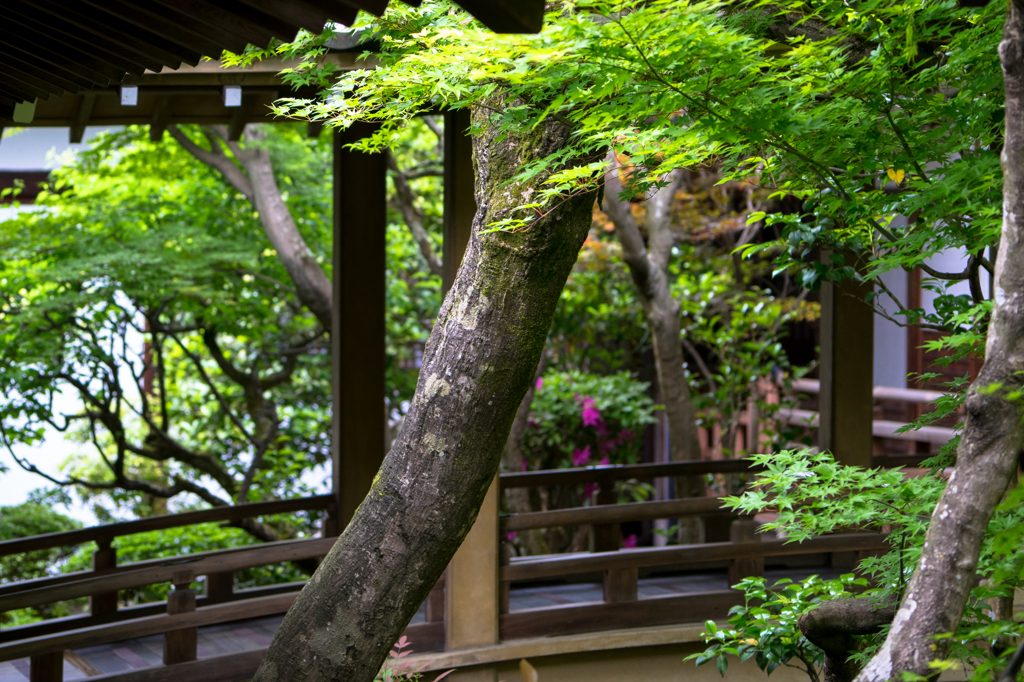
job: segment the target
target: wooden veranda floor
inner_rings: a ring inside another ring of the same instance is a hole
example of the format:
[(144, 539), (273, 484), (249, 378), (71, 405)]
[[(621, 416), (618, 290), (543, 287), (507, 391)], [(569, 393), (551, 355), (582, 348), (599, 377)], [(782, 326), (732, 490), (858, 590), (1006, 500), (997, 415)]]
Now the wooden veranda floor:
[[(74, 650), (64, 657), (64, 681), (84, 680), (97, 675), (129, 672), (135, 670), (162, 666), (164, 635), (155, 635)], [(220, 655), (265, 649), (270, 644), (283, 618), (279, 615), (198, 628), (198, 656), (200, 660)], [(568, 605), (603, 602), (602, 585), (598, 583), (563, 583), (559, 584), (512, 588), (510, 596), (510, 611), (515, 613)], [(657, 577), (639, 579), (638, 594), (640, 600), (723, 590), (728, 588), (728, 578), (725, 571)], [(764, 574), (770, 583), (783, 578), (800, 579), (815, 573), (824, 577), (836, 577), (842, 572), (837, 568), (812, 568), (768, 570)], [(29, 680), (29, 659), (0, 662), (0, 682), (25, 682)], [(424, 609), (413, 618), (412, 624), (424, 622)], [(698, 613), (693, 622), (703, 622)], [(416, 643), (412, 642), (410, 647), (415, 653)]]

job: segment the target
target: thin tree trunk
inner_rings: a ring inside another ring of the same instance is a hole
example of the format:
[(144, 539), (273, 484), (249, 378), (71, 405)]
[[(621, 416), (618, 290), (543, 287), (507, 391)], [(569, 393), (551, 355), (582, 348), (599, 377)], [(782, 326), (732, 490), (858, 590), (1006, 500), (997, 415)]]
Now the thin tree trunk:
[[(342, 535), (288, 613), (255, 678), (257, 682), (295, 680), (369, 682), (471, 528), (498, 466), (510, 427), (539, 360), (559, 296), (590, 226), (594, 195), (572, 197), (524, 231), (481, 234), (491, 222), (509, 217), (523, 198), (540, 189), (548, 174), (541, 174), (525, 183), (510, 181), (522, 165), (565, 147), (571, 130), (550, 120), (527, 132), (502, 136), (486, 119), (487, 109), (473, 111), (482, 133), (474, 140), (478, 211), (466, 255), (428, 341), (416, 393), (402, 429), (371, 490)], [(496, 101), (490, 104), (499, 110), (509, 103)]]
[(1024, 0), (1011, 0), (999, 50), (1005, 85), (1005, 144), (1002, 154), (1003, 182), (1003, 222), (995, 275), (994, 309), (988, 332), (984, 366), (967, 394), (966, 406), (967, 417), (958, 452), (956, 468), (933, 513), (920, 559), (884, 645), (856, 679), (862, 682), (880, 682), (898, 678), (906, 671), (929, 678), (937, 675), (928, 662), (945, 657), (950, 639), (935, 636), (953, 632), (960, 623), (974, 580), (982, 542), (994, 509), (1014, 477), (1024, 435), (1024, 405), (1010, 394), (1024, 386), (1024, 165)]
[[(198, 160), (219, 171), (230, 184), (247, 197), (256, 209), (265, 232), (293, 283), (299, 299), (316, 317), (326, 330), (331, 328), (332, 292), (331, 284), (298, 230), (276, 182), (268, 151), (254, 146), (242, 148), (236, 143), (227, 142), (225, 132), (216, 127), (204, 128), (211, 147), (209, 151), (196, 144), (173, 124), (167, 130), (175, 140)], [(224, 153), (221, 143), (228, 145), (242, 168)]]
[[(618, 199), (623, 185), (618, 177), (618, 162), (610, 155), (612, 169), (606, 181), (603, 208), (613, 223), (622, 248), (623, 258), (629, 268), (650, 329), (658, 382), (668, 424), (671, 461), (685, 461), (702, 459), (695, 413), (684, 365), (681, 337), (680, 304), (671, 294), (668, 271), (674, 239), (671, 229), (671, 203), (683, 180), (683, 171), (675, 170), (664, 179), (669, 183), (647, 200), (648, 247), (644, 242), (638, 226), (632, 215), (629, 203)], [(682, 497), (696, 497), (704, 495), (705, 485), (699, 476), (677, 479), (677, 496)], [(680, 519), (681, 541), (685, 543), (701, 542), (699, 519), (688, 519), (689, 524)]]

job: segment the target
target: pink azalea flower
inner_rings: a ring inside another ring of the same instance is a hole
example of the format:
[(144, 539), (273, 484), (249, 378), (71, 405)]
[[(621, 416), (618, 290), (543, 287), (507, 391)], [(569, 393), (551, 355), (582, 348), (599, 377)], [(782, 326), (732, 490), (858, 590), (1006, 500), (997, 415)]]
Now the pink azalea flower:
[(543, 384), (543, 379), (542, 377), (538, 377), (535, 386), (536, 390), (540, 390), (542, 388)]
[(634, 534), (632, 534), (623, 539), (622, 546), (624, 548), (633, 548), (637, 547), (637, 536)]
[(528, 470), (528, 463), (525, 458), (524, 458), (522, 462), (522, 471), (524, 471), (524, 472)]
[(594, 492), (598, 491), (598, 485), (595, 483), (586, 483), (584, 486), (585, 499), (590, 499)]
[(606, 466), (610, 464), (609, 458), (610, 457), (606, 456), (601, 459), (599, 463), (600, 465), (604, 465)]
[(511, 541), (515, 539), (517, 536), (517, 532), (513, 531), (507, 533), (507, 541)]
[(600, 412), (592, 402), (589, 404), (584, 403), (584, 408), (582, 414), (583, 426), (596, 426), (602, 423)]
[(572, 461), (574, 466), (579, 467), (584, 466), (589, 460), (591, 456), (590, 446), (589, 445), (581, 449), (576, 449), (572, 455)]
[(631, 430), (627, 429), (622, 429), (617, 436), (617, 439), (621, 442), (619, 443), (624, 443), (632, 439), (634, 434)]
[(599, 453), (604, 454), (608, 453), (616, 449), (618, 442), (615, 440), (602, 440), (598, 445)]

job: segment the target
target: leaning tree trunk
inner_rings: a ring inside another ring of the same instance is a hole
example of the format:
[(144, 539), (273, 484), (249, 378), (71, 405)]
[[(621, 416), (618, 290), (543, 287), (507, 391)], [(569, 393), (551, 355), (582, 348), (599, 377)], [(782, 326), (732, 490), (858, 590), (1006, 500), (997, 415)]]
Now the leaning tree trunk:
[[(283, 680), (369, 682), (471, 528), (498, 466), (512, 421), (537, 365), (563, 287), (590, 226), (594, 194), (572, 197), (523, 231), (482, 234), (489, 223), (506, 218), (544, 184), (546, 174), (506, 185), (525, 162), (534, 161), (566, 146), (570, 130), (551, 119), (529, 132), (500, 136), (482, 107), (473, 112), (483, 131), (474, 141), (478, 209), (465, 259), (438, 316), (426, 348), (415, 397), (400, 434), (384, 462), (368, 496), (287, 615), (254, 679), (258, 682)], [(499, 111), (504, 103), (492, 102)]]
[(900, 677), (904, 671), (931, 678), (936, 674), (928, 662), (945, 657), (950, 639), (935, 636), (953, 632), (959, 624), (974, 581), (981, 545), (992, 514), (1014, 475), (1024, 435), (1024, 405), (1010, 394), (1024, 387), (1024, 0), (1011, 0), (999, 50), (1005, 85), (1005, 137), (1002, 155), (1003, 182), (1003, 221), (995, 274), (994, 308), (988, 332), (984, 366), (969, 391), (966, 402), (967, 419), (958, 451), (957, 466), (933, 513), (920, 559), (884, 644), (857, 679), (864, 682), (880, 682)]
[[(682, 182), (683, 170), (674, 170), (665, 179), (668, 184), (656, 192), (647, 202), (648, 242), (646, 246), (628, 203), (619, 199), (623, 187), (618, 175), (619, 166), (612, 153), (610, 157), (611, 167), (606, 183), (603, 208), (613, 223), (622, 248), (623, 258), (629, 269), (650, 330), (658, 383), (668, 424), (670, 453), (672, 461), (700, 460), (701, 454), (696, 416), (682, 354), (681, 325), (681, 306), (671, 293), (668, 267), (674, 242), (671, 226), (671, 203)], [(706, 494), (703, 480), (698, 477), (677, 478), (678, 497), (698, 497)], [(702, 541), (699, 518), (679, 520), (681, 543), (695, 543)]]

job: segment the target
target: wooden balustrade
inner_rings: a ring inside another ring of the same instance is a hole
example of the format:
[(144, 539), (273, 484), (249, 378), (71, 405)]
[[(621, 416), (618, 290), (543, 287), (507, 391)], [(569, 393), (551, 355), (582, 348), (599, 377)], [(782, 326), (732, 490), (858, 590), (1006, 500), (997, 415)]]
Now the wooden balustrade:
[[(734, 519), (729, 542), (622, 550), (618, 523), (666, 518), (736, 515), (722, 506), (720, 497), (616, 504), (615, 481), (725, 473), (755, 473), (747, 461), (726, 460), (651, 464), (520, 473), (501, 476), (501, 488), (598, 483), (599, 491), (593, 506), (505, 516), (500, 520), (501, 534), (562, 525), (591, 525), (595, 531), (595, 553), (512, 558), (505, 547), (499, 549), (499, 631), (503, 639), (724, 617), (742, 596), (730, 589), (679, 596), (638, 599), (640, 570), (661, 567), (684, 568), (716, 564), (728, 566), (730, 584), (764, 571), (765, 558), (807, 554), (883, 550), (884, 537), (874, 534), (848, 534), (817, 538), (801, 543), (760, 540), (754, 533), (757, 523), (747, 517)], [(82, 597), (90, 598), (90, 614), (16, 629), (25, 636), (9, 640), (10, 631), (0, 632), (0, 661), (30, 657), (33, 681), (60, 682), (65, 651), (152, 634), (164, 634), (166, 665), (206, 670), (196, 660), (197, 627), (281, 613), (290, 606), (301, 583), (234, 592), (233, 572), (257, 566), (321, 557), (333, 546), (334, 538), (292, 540), (119, 565), (111, 541), (119, 535), (214, 521), (235, 521), (252, 516), (304, 509), (327, 509), (331, 497), (322, 496), (173, 515), (0, 543), (0, 556), (97, 540), (91, 571), (0, 586), (0, 612)], [(510, 613), (509, 594), (513, 581), (546, 580), (589, 573), (603, 576), (603, 601)], [(445, 638), (444, 608), (446, 584), (443, 576), (426, 600), (426, 622), (406, 630), (420, 651), (442, 648)], [(166, 602), (117, 611), (117, 591), (168, 581), (175, 585)], [(141, 672), (108, 677), (124, 681), (170, 679), (161, 673)], [(923, 456), (875, 458), (876, 465), (916, 465)], [(205, 576), (205, 596), (198, 596), (190, 586), (198, 576)]]
[(38, 550), (77, 545), (92, 541), (105, 540), (107, 545), (116, 537), (157, 530), (161, 530), (213, 522), (236, 522), (249, 518), (301, 511), (327, 510), (333, 498), (329, 494), (302, 498), (288, 499), (219, 507), (177, 514), (149, 517), (136, 520), (11, 540), (0, 542), (0, 557)]

